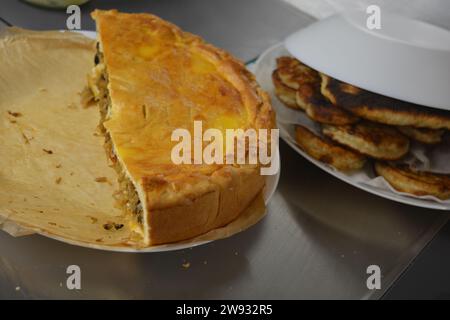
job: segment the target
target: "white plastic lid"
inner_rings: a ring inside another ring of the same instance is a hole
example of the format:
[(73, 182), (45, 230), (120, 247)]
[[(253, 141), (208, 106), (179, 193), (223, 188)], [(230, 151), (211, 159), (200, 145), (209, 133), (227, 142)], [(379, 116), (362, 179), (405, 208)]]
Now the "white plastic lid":
[(285, 41), (286, 48), (292, 55), (311, 67), (337, 79), (373, 92), (401, 100), (426, 106), (450, 110), (450, 31), (419, 21), (384, 12), (381, 13), (381, 29), (369, 30), (366, 25), (367, 14), (363, 11), (352, 11), (333, 16), (315, 23), (289, 36)]

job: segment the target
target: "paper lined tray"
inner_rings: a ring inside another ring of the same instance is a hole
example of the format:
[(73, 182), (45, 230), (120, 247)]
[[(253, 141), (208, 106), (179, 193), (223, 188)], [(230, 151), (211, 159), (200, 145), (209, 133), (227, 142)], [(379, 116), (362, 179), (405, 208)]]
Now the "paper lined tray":
[[(291, 147), (308, 160), (325, 171), (343, 181), (363, 190), (391, 200), (410, 205), (427, 208), (441, 210), (450, 210), (450, 200), (444, 201), (431, 196), (423, 196), (421, 197), (399, 192), (393, 189), (383, 177), (378, 177), (375, 175), (371, 164), (366, 165), (362, 170), (356, 172), (348, 173), (340, 172), (328, 165), (314, 159), (307, 154), (298, 147), (295, 141), (295, 124), (300, 124), (315, 132), (318, 132), (319, 126), (308, 118), (303, 112), (290, 109), (281, 102), (276, 97), (271, 75), (276, 66), (276, 58), (280, 56), (290, 55), (282, 43), (270, 48), (264, 53), (259, 58), (254, 69), (257, 80), (260, 84), (271, 96), (273, 106), (277, 113), (277, 121), (281, 138), (288, 143)], [(422, 162), (423, 169), (445, 173), (450, 171), (446, 164), (450, 165), (445, 159), (448, 159), (448, 149), (444, 149), (441, 154), (434, 153), (432, 161)], [(429, 164), (436, 163), (434, 168)], [(421, 150), (414, 150), (413, 154)]]

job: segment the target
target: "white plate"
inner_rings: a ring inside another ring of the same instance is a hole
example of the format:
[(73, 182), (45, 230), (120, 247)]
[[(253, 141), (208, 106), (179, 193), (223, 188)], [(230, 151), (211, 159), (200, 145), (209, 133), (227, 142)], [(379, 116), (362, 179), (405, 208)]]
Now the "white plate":
[(392, 191), (374, 187), (363, 182), (375, 178), (371, 168), (367, 167), (360, 171), (350, 174), (342, 173), (327, 165), (314, 159), (304, 152), (297, 146), (293, 137), (294, 123), (297, 122), (296, 117), (302, 113), (298, 111), (287, 108), (276, 98), (271, 75), (276, 66), (276, 58), (285, 55), (289, 55), (289, 53), (282, 43), (270, 48), (260, 56), (256, 63), (255, 70), (256, 79), (265, 91), (269, 93), (272, 99), (272, 104), (277, 114), (277, 121), (281, 138), (287, 143), (296, 151), (305, 158), (323, 170), (339, 179), (356, 187), (376, 195), (395, 201), (406, 204), (425, 208), (441, 210), (450, 210), (450, 205), (431, 200), (412, 197), (405, 194), (396, 193)]
[[(125, 247), (116, 247), (91, 244), (75, 241), (42, 232), (41, 235), (66, 243), (78, 246), (108, 251), (122, 252), (137, 253), (158, 252), (179, 250), (193, 247), (205, 244), (212, 241), (202, 241), (191, 243), (177, 243), (154, 246), (141, 249), (137, 249)], [(274, 175), (266, 177), (266, 186), (264, 192), (264, 198), (266, 206), (276, 190), (280, 176), (280, 160), (279, 149), (273, 160), (275, 168), (278, 168), (278, 172)], [(96, 39), (96, 32), (90, 31), (76, 31), (92, 39)]]
[(369, 30), (366, 25), (367, 13), (363, 11), (350, 11), (342, 15), (336, 15), (313, 24), (289, 36), (285, 42), (286, 47), (291, 54), (306, 64), (322, 72), (340, 80), (379, 94), (426, 106), (450, 110), (450, 31), (419, 21), (391, 14), (382, 9), (381, 16), (381, 30)]
[[(80, 31), (75, 30), (74, 32), (80, 33), (91, 39), (96, 40), (97, 34), (95, 31), (79, 30)], [(63, 31), (68, 31), (66, 30), (60, 30)]]

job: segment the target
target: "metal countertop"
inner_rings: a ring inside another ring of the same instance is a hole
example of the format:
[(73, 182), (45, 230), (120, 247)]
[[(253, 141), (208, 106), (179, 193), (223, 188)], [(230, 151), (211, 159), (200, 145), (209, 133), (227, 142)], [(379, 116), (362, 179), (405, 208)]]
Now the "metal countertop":
[[(439, 212), (406, 206), (374, 196), (345, 184), (316, 168), (282, 142), (280, 146), (282, 169), (279, 187), (268, 207), (268, 215), (261, 223), (236, 236), (199, 247), (175, 252), (148, 254), (131, 254), (104, 252), (71, 246), (38, 236), (14, 238), (0, 232), (0, 298), (165, 298), (169, 299), (274, 298), (338, 298), (347, 299), (380, 298), (447, 221), (449, 215)], [(92, 30), (95, 26), (87, 15), (94, 7), (111, 8), (134, 12), (145, 11), (154, 13), (175, 23), (187, 30), (201, 35), (207, 40), (230, 51), (246, 62), (294, 31), (311, 23), (312, 18), (277, 0), (189, 0), (111, 1), (93, 1), (83, 7), (82, 29)], [(0, 16), (21, 27), (36, 29), (65, 29), (65, 12), (39, 9), (15, 0), (7, 0), (0, 3)], [(80, 265), (82, 272), (82, 290), (72, 292), (66, 288), (66, 267), (73, 264)], [(369, 291), (366, 286), (366, 268), (373, 264), (380, 265), (383, 274), (381, 290)], [(391, 290), (392, 297), (403, 297)], [(185, 262), (191, 263), (187, 269), (182, 266)]]

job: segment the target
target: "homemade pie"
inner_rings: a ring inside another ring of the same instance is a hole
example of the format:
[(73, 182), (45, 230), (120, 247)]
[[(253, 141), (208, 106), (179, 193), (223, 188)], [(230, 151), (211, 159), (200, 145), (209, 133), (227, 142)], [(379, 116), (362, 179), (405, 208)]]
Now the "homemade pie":
[(150, 14), (130, 14), (96, 10), (92, 15), (97, 24), (98, 38), (96, 64), (89, 78), (89, 85), (100, 107), (102, 128), (105, 135), (105, 146), (110, 159), (119, 176), (120, 190), (117, 196), (120, 205), (132, 218), (131, 229), (141, 234), (145, 245), (152, 245), (173, 242), (191, 238), (227, 224), (237, 218), (261, 193), (265, 185), (265, 177), (260, 174), (261, 165), (187, 164), (174, 164), (171, 158), (172, 149), (178, 143), (170, 138), (175, 129), (187, 129), (194, 137), (194, 121), (202, 121), (203, 132), (212, 127), (224, 133), (228, 129), (274, 129), (274, 114), (267, 94), (261, 90), (243, 64), (227, 53), (204, 42), (201, 38), (181, 30), (174, 25)]

